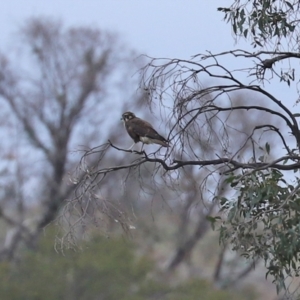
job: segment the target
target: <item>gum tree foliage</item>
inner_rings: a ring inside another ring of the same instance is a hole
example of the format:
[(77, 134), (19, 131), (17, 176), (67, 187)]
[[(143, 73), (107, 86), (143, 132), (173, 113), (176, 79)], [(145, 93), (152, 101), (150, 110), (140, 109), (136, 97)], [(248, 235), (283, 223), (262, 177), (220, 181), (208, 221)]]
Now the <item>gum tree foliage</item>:
[[(157, 182), (175, 190), (188, 168), (206, 175), (197, 184), (201, 193), (197, 197), (211, 203), (217, 202), (221, 212), (215, 216), (216, 209), (207, 210), (210, 214), (209, 220), (214, 228), (218, 228), (221, 242), (253, 261), (263, 260), (267, 269), (266, 276), (272, 277), (279, 293), (281, 289), (289, 291), (289, 279), (299, 276), (300, 222), (300, 181), (298, 173), (300, 166), (300, 147), (299, 114), (297, 109), (298, 79), (295, 71), (299, 57), (298, 42), (299, 38), (298, 1), (264, 1), (233, 1), (232, 6), (217, 8), (224, 13), (225, 20), (231, 23), (233, 32), (237, 38), (245, 38), (252, 42), (252, 50), (237, 49), (214, 53), (209, 52), (196, 54), (189, 59), (148, 58), (149, 62), (142, 70), (143, 79), (140, 86), (148, 95), (148, 105), (162, 118), (168, 129), (168, 135), (171, 145), (167, 150), (143, 151), (128, 151), (109, 142), (86, 152), (78, 169), (86, 174), (77, 186), (76, 202), (83, 201), (84, 197), (97, 198), (96, 192), (113, 172), (123, 172), (128, 175), (137, 172), (151, 164), (153, 175)], [(104, 157), (110, 151), (120, 151), (128, 153), (129, 162), (118, 165), (103, 166)], [(87, 158), (95, 154), (100, 158), (97, 166), (88, 165)], [(242, 93), (247, 100), (243, 102), (236, 101), (238, 93)], [(274, 84), (287, 92), (283, 96), (274, 88)], [(243, 124), (251, 124), (251, 128), (245, 129)], [(254, 122), (247, 122), (254, 118)]]
[(233, 4), (229, 7), (219, 7), (218, 10), (224, 13), (224, 20), (231, 23), (233, 33), (238, 36), (243, 36), (246, 38), (254, 39), (252, 43), (253, 47), (261, 47), (267, 44), (272, 40), (276, 41), (276, 46), (280, 47), (282, 41), (289, 36), (293, 36), (292, 41), (296, 44), (290, 45), (296, 51), (298, 40), (298, 30), (297, 26), (299, 22), (298, 15), (299, 5), (299, 1), (275, 0), (265, 0), (243, 1), (237, 0), (239, 1), (233, 1)]

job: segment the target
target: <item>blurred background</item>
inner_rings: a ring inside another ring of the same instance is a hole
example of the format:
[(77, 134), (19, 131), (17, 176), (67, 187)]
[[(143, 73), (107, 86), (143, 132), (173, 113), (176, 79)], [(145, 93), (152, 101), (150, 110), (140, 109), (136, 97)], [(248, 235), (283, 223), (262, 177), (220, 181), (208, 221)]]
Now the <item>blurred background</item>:
[[(218, 233), (212, 230), (207, 217), (218, 211), (217, 204), (211, 200), (210, 194), (221, 196), (227, 191), (218, 184), (219, 178), (208, 177), (209, 171), (198, 172), (198, 168), (186, 167), (181, 175), (175, 175), (171, 184), (156, 175), (156, 165), (148, 164), (134, 173), (117, 172), (101, 182), (101, 188), (97, 193), (98, 200), (89, 207), (89, 217), (76, 219), (76, 212), (84, 207), (73, 202), (77, 183), (81, 175), (72, 176), (76, 172), (84, 151), (103, 145), (108, 139), (121, 148), (127, 149), (132, 143), (120, 121), (121, 113), (129, 110), (153, 123), (155, 128), (164, 136), (168, 136), (171, 124), (166, 124), (159, 108), (150, 111), (147, 105), (147, 93), (139, 89), (142, 67), (149, 62), (148, 57), (187, 58), (204, 51), (220, 52), (237, 47), (217, 8), (222, 1), (100, 1), (48, 1), (29, 0), (23, 3), (13, 0), (1, 4), (0, 17), (0, 120), (1, 152), (0, 175), (0, 270), (1, 274), (0, 299), (271, 299), (279, 299), (271, 282), (266, 280), (263, 262), (248, 262), (227, 246), (219, 244)], [(246, 118), (240, 113), (230, 117), (242, 137), (253, 128), (254, 122), (266, 116), (258, 113)], [(105, 166), (126, 164), (130, 154), (111, 150), (105, 156)], [(209, 158), (215, 149), (204, 143), (200, 145), (202, 157)], [(234, 102), (243, 104), (248, 100), (248, 95), (238, 94)], [(89, 164), (96, 165), (99, 160), (96, 151), (89, 159)], [(234, 132), (236, 147), (240, 147), (240, 135)], [(203, 181), (210, 190), (202, 191)], [(286, 91), (273, 89), (280, 96)], [(238, 47), (246, 46), (240, 41)]]

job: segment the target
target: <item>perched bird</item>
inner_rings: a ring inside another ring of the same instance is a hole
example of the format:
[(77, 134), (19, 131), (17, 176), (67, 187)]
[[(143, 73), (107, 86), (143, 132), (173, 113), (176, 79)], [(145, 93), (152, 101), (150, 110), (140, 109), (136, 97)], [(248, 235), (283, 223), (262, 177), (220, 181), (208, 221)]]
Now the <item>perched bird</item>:
[(124, 121), (124, 123), (125, 127), (129, 135), (134, 141), (133, 145), (128, 149), (128, 150), (132, 149), (135, 144), (135, 143), (142, 142), (142, 146), (141, 150), (143, 149), (143, 145), (146, 144), (158, 144), (164, 147), (169, 147), (169, 143), (164, 137), (157, 133), (157, 132), (150, 123), (135, 116), (135, 114), (131, 112), (126, 112), (122, 114), (122, 118), (120, 119)]

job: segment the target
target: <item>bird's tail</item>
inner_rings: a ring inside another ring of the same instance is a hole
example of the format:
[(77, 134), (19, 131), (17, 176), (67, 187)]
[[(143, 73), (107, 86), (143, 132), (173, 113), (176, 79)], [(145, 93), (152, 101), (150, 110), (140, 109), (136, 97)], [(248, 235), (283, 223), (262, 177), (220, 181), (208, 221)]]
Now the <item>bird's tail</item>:
[(170, 147), (169, 142), (166, 140), (154, 140), (154, 142), (164, 147)]

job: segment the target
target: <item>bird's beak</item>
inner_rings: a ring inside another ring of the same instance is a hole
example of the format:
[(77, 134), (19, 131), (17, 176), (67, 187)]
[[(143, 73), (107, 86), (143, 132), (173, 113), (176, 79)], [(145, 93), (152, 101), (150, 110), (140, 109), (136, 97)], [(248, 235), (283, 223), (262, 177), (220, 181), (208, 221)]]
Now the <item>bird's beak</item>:
[(123, 117), (121, 117), (120, 120), (123, 121)]

